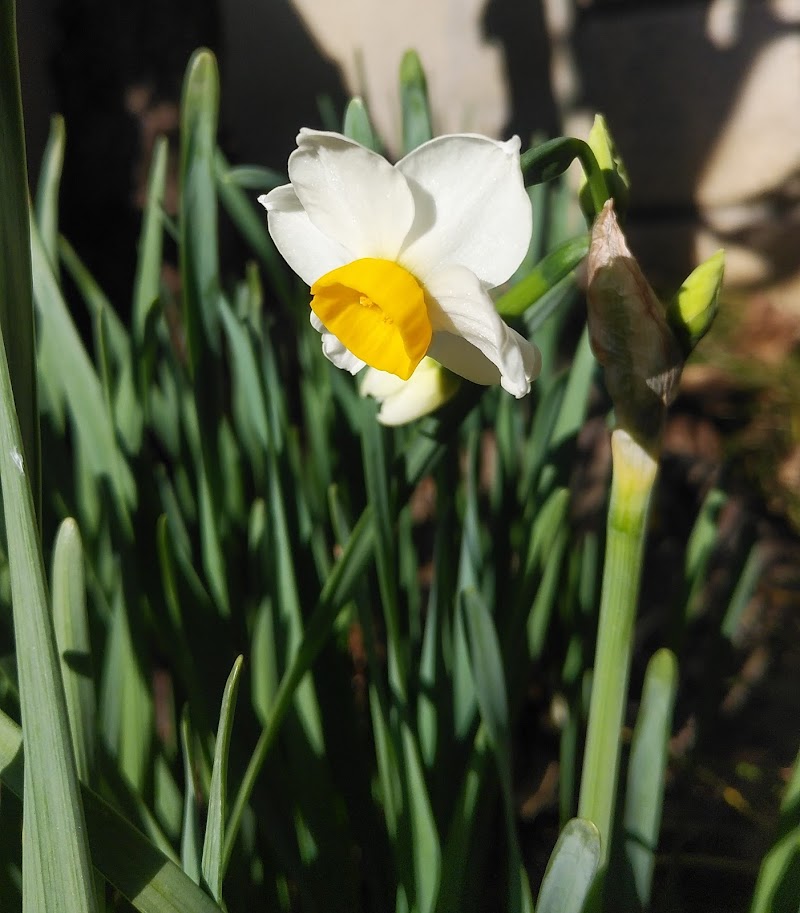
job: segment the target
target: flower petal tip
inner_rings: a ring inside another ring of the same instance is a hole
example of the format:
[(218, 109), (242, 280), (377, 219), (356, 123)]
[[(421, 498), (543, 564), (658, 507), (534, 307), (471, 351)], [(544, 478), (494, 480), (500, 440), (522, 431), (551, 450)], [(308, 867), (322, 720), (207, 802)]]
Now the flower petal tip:
[(257, 202), (260, 204), (269, 212), (271, 208), (271, 205), (267, 194), (262, 194), (257, 198)]

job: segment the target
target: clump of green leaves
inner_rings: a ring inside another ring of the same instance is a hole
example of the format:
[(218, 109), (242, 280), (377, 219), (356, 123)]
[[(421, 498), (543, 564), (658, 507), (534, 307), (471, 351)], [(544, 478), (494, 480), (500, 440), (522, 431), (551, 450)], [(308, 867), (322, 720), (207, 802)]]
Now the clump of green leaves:
[[(24, 366), (9, 364), (21, 430), (17, 429), (0, 346), (3, 505), (8, 545), (0, 563), (4, 618), (0, 683), (0, 778), (25, 804), (2, 798), (0, 899), (3, 909), (189, 911), (230, 909), (407, 911), (532, 910), (534, 895), (515, 810), (514, 736), (532, 664), (552, 681), (563, 702), (559, 811), (561, 832), (537, 894), (540, 913), (582, 910), (606, 851), (592, 822), (575, 819), (580, 745), (599, 583), (600, 539), (570, 524), (571, 465), (597, 373), (585, 330), (575, 342), (566, 319), (577, 295), (572, 273), (587, 250), (587, 238), (564, 233), (569, 190), (560, 183), (530, 183), (535, 212), (545, 212), (518, 280), (497, 302), (543, 348), (544, 372), (529, 403), (467, 384), (437, 416), (396, 432), (382, 428), (350, 379), (325, 361), (307, 318), (307, 294), (285, 274), (251, 196), (277, 179), (263, 168), (231, 168), (217, 148), (218, 78), (215, 59), (203, 49), (188, 66), (182, 102), (178, 213), (165, 213), (168, 149), (162, 139), (154, 151), (131, 302), (111, 304), (58, 228), (58, 186), (66, 131), (55, 120), (30, 228), (33, 296), (4, 294), (3, 338), (10, 322), (32, 347), (34, 314), (39, 407)], [(676, 671), (672, 654), (658, 653), (650, 666), (631, 755), (624, 822), (637, 841), (631, 855), (638, 903), (648, 903), (662, 794), (661, 780)], [(431, 121), (420, 63), (412, 55), (401, 69), (405, 142), (412, 145), (430, 135)], [(217, 227), (222, 207), (254, 256), (232, 283), (220, 276)], [(556, 144), (525, 159), (546, 178), (590, 147)], [(5, 238), (29, 224), (25, 195), (15, 177), (0, 216)], [(32, 287), (26, 258), (0, 260), (0, 289)], [(352, 102), (344, 118), (345, 130), (371, 146), (376, 141), (363, 103)], [(711, 533), (698, 534), (687, 586), (701, 573)], [(170, 237), (177, 243), (178, 295), (164, 281)], [(85, 306), (94, 330), (89, 344), (79, 336), (70, 312)], [(781, 849), (765, 867), (766, 892), (781, 882)], [(21, 134), (21, 121), (3, 102), (0, 125)], [(595, 167), (591, 199), (603, 206), (605, 178)], [(36, 425), (43, 436), (41, 490), (36, 466)], [(80, 296), (68, 304), (62, 277), (68, 275)], [(1, 155), (19, 163), (23, 149), (6, 143)], [(42, 556), (55, 543), (49, 586)], [(422, 507), (424, 491), (435, 492), (435, 507)]]

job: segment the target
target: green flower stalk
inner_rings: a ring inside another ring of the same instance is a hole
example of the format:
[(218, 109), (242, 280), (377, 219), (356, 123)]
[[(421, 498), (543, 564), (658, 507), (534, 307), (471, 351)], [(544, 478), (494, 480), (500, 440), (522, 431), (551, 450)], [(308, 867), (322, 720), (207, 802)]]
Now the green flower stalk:
[(611, 434), (613, 475), (608, 518), (606, 551), (591, 699), (578, 814), (592, 821), (600, 831), (603, 862), (608, 860), (620, 760), (620, 735), (627, 698), (631, 653), (650, 500), (657, 473), (658, 461), (624, 429), (618, 428)]
[(612, 484), (608, 516), (607, 541), (591, 699), (578, 814), (596, 824), (601, 836), (603, 865), (608, 862), (620, 758), (620, 733), (626, 705), (633, 638), (650, 501), (657, 474), (659, 450), (666, 411), (674, 396), (688, 347), (672, 328), (691, 324), (693, 339), (711, 323), (705, 316), (715, 310), (722, 265), (717, 261), (697, 271), (699, 277), (686, 283), (671, 320), (642, 273), (617, 223), (613, 201), (609, 201), (595, 222), (588, 259), (588, 322), (592, 347), (605, 372), (606, 385), (615, 407), (617, 427), (612, 436)]

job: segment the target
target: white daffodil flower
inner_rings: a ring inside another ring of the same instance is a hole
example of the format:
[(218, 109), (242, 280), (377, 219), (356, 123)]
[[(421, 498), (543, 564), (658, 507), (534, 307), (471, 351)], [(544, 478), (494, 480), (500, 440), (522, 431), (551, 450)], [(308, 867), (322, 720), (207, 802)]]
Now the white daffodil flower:
[(407, 381), (426, 354), (455, 373), (479, 384), (498, 383), (518, 398), (525, 395), (540, 367), (539, 350), (501, 320), (487, 291), (509, 280), (528, 250), (532, 227), (531, 208), (519, 165), (519, 138), (502, 143), (476, 134), (441, 136), (420, 146), (394, 165), (378, 154), (339, 134), (302, 129), (287, 166), (291, 183), (277, 188), (258, 199), (267, 210), (269, 231), (277, 247), (294, 271), (311, 287), (311, 322), (322, 335), (323, 352), (334, 364), (355, 374), (366, 364)]
[(407, 382), (395, 375), (369, 367), (361, 376), (359, 387), (362, 396), (370, 396), (382, 404), (377, 417), (381, 425), (398, 426), (408, 423), (432, 412), (444, 405), (458, 390), (461, 380), (432, 358), (424, 357)]

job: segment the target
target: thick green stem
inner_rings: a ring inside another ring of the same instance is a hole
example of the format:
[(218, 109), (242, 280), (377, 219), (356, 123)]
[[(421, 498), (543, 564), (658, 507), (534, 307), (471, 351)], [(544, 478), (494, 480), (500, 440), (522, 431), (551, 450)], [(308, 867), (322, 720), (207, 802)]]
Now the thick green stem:
[(650, 498), (657, 471), (657, 461), (623, 429), (617, 429), (612, 436), (613, 474), (608, 520), (607, 540), (595, 662), (579, 804), (579, 816), (591, 820), (600, 831), (604, 864), (608, 861), (620, 755), (620, 733), (626, 704), (634, 627)]

